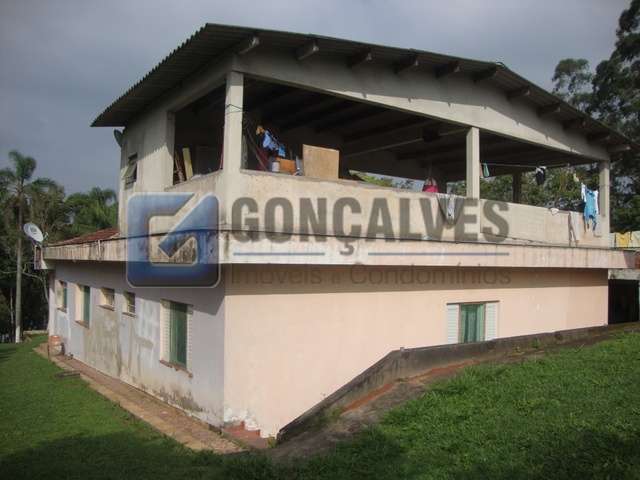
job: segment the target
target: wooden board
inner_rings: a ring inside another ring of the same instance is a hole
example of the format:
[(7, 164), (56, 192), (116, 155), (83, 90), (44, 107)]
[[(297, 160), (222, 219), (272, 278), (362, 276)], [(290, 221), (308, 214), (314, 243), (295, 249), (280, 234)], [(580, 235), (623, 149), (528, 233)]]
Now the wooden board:
[(339, 151), (332, 149), (308, 145), (303, 145), (303, 162), (304, 176), (315, 178), (331, 180), (337, 180), (339, 177)]

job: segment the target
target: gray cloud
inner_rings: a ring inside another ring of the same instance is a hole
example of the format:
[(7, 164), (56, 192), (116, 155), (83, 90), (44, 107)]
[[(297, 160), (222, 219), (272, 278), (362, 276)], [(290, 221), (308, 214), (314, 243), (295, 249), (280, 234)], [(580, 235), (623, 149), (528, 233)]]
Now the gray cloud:
[(421, 49), (486, 60), (501, 61), (530, 80), (548, 88), (553, 70), (558, 60), (568, 57), (585, 57), (594, 65), (609, 55), (613, 47), (618, 17), (629, 0), (457, 0), (441, 1), (411, 0), (401, 1), (363, 0), (283, 1), (256, 2), (243, 0), (174, 2), (150, 0), (98, 2), (63, 0), (58, 1), (4, 0), (0, 6), (0, 165), (6, 166), (8, 151), (15, 148), (36, 158), (39, 162), (38, 175), (50, 177), (64, 185), (69, 192), (88, 189), (94, 185), (113, 188), (117, 181), (118, 152), (110, 129), (88, 127), (95, 116), (205, 22), (223, 23), (319, 34), (395, 46)]

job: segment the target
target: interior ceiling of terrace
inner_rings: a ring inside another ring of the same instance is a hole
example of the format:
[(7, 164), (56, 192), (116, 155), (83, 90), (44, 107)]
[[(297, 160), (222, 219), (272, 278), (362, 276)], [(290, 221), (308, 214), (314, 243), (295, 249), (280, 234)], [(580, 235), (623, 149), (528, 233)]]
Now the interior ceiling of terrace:
[[(438, 120), (316, 92), (245, 77), (244, 111), (258, 123), (270, 130), (286, 144), (288, 137), (307, 137), (306, 143), (339, 149), (342, 168), (365, 164), (367, 155), (381, 151), (394, 154), (396, 166), (415, 164), (413, 170), (426, 170), (432, 166), (437, 168), (451, 180), (464, 180), (466, 169), (466, 127)], [(526, 171), (541, 165), (550, 167), (594, 163), (590, 159), (482, 131), (480, 140), (481, 162), (489, 164), (491, 176)], [(198, 110), (200, 118), (208, 116), (203, 109), (211, 113), (224, 108), (224, 85), (192, 104)], [(304, 128), (304, 133), (295, 134)]]

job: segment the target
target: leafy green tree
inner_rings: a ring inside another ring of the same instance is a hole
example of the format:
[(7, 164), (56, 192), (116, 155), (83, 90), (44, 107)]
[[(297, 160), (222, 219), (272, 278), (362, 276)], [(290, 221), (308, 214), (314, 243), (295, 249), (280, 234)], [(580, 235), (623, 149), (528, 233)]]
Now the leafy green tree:
[(589, 62), (585, 59), (573, 59), (569, 58), (560, 61), (556, 67), (552, 80), (554, 83), (553, 93), (560, 97), (575, 107), (585, 111), (590, 107), (592, 100), (592, 82), (594, 76), (590, 69)]
[[(636, 142), (640, 142), (640, 0), (632, 0), (628, 9), (624, 10), (619, 19), (615, 47), (609, 59), (602, 61), (597, 67), (595, 73), (590, 73), (588, 63), (582, 59), (565, 59), (558, 64), (553, 79), (555, 92), (605, 123), (617, 129)], [(612, 166), (611, 205), (611, 226), (614, 231), (640, 230), (640, 201), (638, 197), (640, 190), (640, 159), (637, 153), (630, 151), (618, 155)]]
[(117, 223), (117, 214), (118, 210), (116, 193), (110, 189), (103, 189), (95, 187), (86, 193), (76, 193), (69, 196), (65, 203), (71, 218), (70, 234), (75, 235), (81, 235), (98, 230), (115, 226)]

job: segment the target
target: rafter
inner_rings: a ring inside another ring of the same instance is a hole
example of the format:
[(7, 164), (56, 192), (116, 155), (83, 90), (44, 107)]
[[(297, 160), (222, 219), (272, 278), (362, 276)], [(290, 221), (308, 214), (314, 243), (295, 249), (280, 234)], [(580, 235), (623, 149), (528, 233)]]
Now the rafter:
[(459, 61), (453, 61), (446, 64), (441, 65), (435, 68), (434, 71), (436, 78), (442, 78), (449, 75), (460, 72), (461, 67)]
[(561, 108), (562, 104), (560, 101), (556, 103), (540, 107), (537, 110), (538, 116), (542, 117), (555, 114), (559, 112)]
[(302, 61), (306, 59), (319, 52), (320, 49), (316, 40), (312, 40), (306, 44), (301, 46), (296, 49), (295, 54), (298, 61)]
[(253, 35), (240, 43), (236, 51), (240, 55), (244, 55), (248, 53), (260, 45), (260, 37), (257, 35)]
[(355, 68), (367, 63), (371, 62), (373, 59), (373, 55), (371, 49), (362, 52), (358, 54), (352, 56), (348, 58), (347, 64), (349, 68)]
[(498, 72), (498, 67), (494, 66), (487, 69), (477, 73), (473, 75), (473, 81), (476, 83), (491, 79), (497, 76)]
[(523, 97), (530, 96), (531, 92), (531, 88), (527, 86), (521, 88), (515, 89), (507, 92), (507, 96), (508, 100), (512, 100)]
[(409, 70), (417, 67), (420, 65), (420, 61), (418, 55), (416, 54), (402, 61), (398, 62), (394, 65), (394, 70), (396, 74), (399, 74)]

